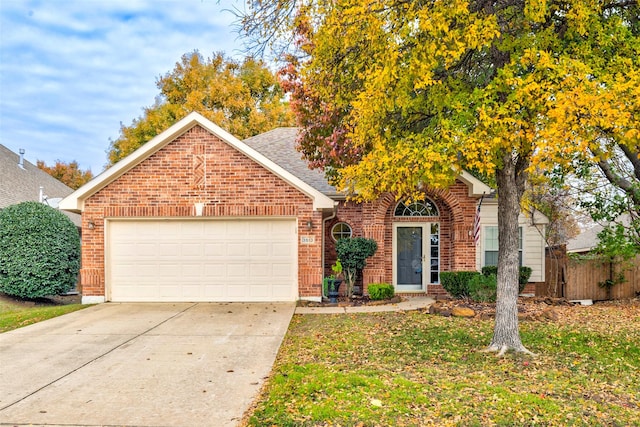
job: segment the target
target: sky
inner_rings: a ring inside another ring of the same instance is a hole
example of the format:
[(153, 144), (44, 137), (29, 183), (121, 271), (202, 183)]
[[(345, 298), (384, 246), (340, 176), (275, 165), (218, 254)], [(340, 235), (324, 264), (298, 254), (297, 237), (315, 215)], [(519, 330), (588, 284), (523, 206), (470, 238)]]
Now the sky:
[(158, 77), (171, 71), (183, 54), (197, 50), (206, 58), (221, 50), (229, 57), (240, 59), (245, 56), (243, 43), (234, 26), (236, 19), (231, 10), (244, 4), (240, 0), (0, 0), (0, 143), (16, 153), (22, 148), (26, 150), (25, 159), (33, 163), (42, 159), (50, 166), (57, 160), (78, 162), (81, 169), (91, 169), (95, 176), (104, 169), (110, 140), (117, 140), (121, 123), (128, 125), (142, 114), (142, 109), (153, 104), (159, 91), (155, 83)]

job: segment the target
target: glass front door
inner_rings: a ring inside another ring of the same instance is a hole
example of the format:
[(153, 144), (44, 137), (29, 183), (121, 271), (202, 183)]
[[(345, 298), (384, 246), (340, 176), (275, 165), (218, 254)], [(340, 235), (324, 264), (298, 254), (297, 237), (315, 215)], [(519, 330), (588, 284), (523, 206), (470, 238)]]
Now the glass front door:
[(418, 291), (426, 289), (426, 284), (439, 282), (439, 227), (436, 223), (412, 224), (394, 224), (394, 281), (398, 291)]

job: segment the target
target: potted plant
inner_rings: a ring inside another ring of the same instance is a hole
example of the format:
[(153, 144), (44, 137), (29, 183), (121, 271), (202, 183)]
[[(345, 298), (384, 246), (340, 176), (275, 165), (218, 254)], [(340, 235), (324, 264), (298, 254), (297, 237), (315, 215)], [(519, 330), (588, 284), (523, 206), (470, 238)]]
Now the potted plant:
[(339, 277), (342, 273), (342, 265), (339, 258), (331, 268), (334, 274), (327, 278), (327, 292), (329, 299), (330, 303), (337, 303), (337, 299), (339, 294), (339, 288), (342, 281)]

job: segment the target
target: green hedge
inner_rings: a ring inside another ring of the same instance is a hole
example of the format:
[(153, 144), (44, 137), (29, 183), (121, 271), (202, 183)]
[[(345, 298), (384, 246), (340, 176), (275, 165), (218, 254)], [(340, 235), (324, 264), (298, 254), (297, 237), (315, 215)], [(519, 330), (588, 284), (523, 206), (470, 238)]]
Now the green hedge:
[(375, 300), (380, 300), (393, 298), (395, 294), (395, 289), (391, 284), (385, 283), (377, 283), (373, 284), (368, 284), (368, 291), (370, 299)]
[(495, 274), (488, 275), (478, 274), (470, 279), (468, 283), (469, 296), (472, 300), (480, 302), (495, 302), (497, 293), (497, 279)]
[[(476, 292), (478, 292), (477, 296), (482, 301), (490, 301), (492, 297), (484, 297), (485, 291), (480, 289), (490, 288), (491, 283), (496, 282), (497, 270), (497, 266), (486, 266), (482, 268), (482, 273), (474, 271), (440, 272), (440, 279), (443, 287), (449, 294), (455, 298), (464, 298), (468, 297), (475, 299), (472, 294), (471, 281), (475, 280), (474, 284)], [(519, 293), (523, 292), (524, 288), (528, 282), (532, 272), (531, 267), (520, 267), (519, 282)], [(479, 275), (486, 278), (494, 276), (488, 282), (478, 278)], [(492, 300), (495, 301), (495, 295)]]
[(77, 228), (66, 216), (57, 210), (38, 202), (26, 202), (10, 206), (0, 211), (0, 291), (21, 298), (35, 298), (64, 293), (73, 288), (76, 282), (80, 263), (80, 241)]
[[(527, 284), (532, 273), (532, 268), (526, 266), (522, 266), (519, 270), (519, 293), (522, 293), (524, 289)], [(486, 276), (493, 275), (497, 275), (497, 266), (483, 266), (482, 269), (482, 274)]]
[(440, 272), (440, 280), (443, 287), (447, 292), (455, 298), (464, 298), (469, 296), (468, 287), (468, 283), (473, 277), (481, 275), (478, 271), (456, 271), (454, 272)]

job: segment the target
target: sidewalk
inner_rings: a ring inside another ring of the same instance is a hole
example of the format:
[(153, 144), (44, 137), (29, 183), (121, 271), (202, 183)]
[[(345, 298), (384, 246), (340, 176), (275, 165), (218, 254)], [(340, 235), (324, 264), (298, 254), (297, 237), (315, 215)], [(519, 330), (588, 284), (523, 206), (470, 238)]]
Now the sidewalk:
[(340, 307), (336, 306), (326, 307), (296, 307), (295, 314), (336, 314), (359, 313), (392, 312), (426, 309), (436, 301), (433, 298), (421, 296), (408, 298), (398, 303), (393, 304), (377, 305), (350, 306)]

